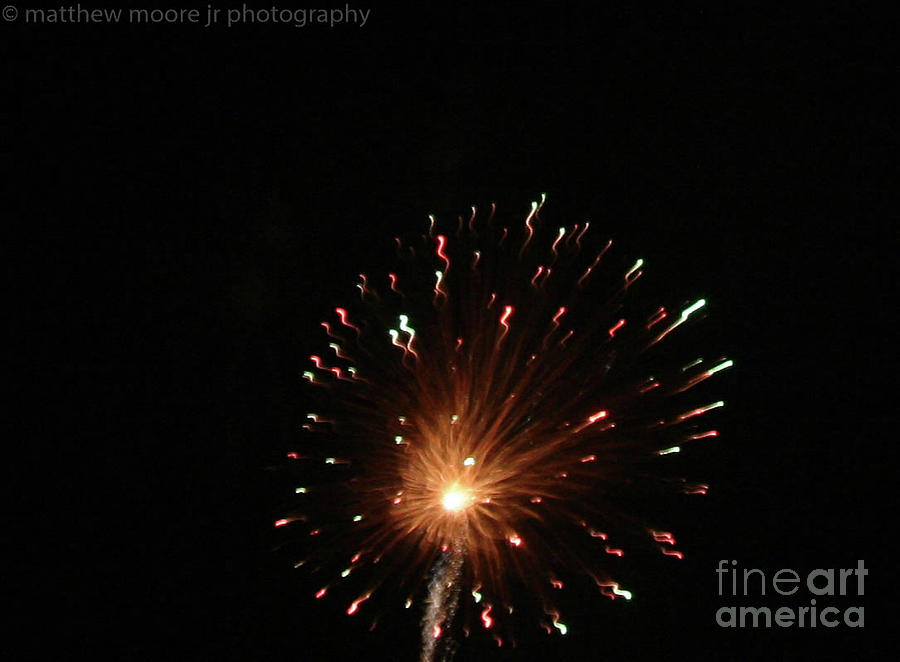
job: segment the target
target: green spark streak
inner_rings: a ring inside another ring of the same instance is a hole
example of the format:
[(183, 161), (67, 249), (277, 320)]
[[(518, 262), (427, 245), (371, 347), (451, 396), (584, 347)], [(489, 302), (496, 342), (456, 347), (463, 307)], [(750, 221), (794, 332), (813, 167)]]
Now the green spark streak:
[(415, 337), (415, 329), (414, 329), (408, 325), (409, 317), (402, 313), (399, 317), (400, 325), (400, 329), (406, 333), (410, 336), (410, 340)]
[(701, 299), (696, 302), (684, 310), (681, 314), (681, 321), (685, 320), (692, 314), (698, 310), (706, 305), (706, 299)]
[(633, 266), (625, 275), (625, 280), (629, 280), (632, 274), (642, 267), (644, 263), (643, 259), (638, 259)]
[(734, 364), (732, 360), (727, 360), (708, 370), (707, 373), (708, 375), (712, 375), (720, 371), (728, 368), (733, 366)]
[(682, 372), (686, 371), (693, 367), (697, 366), (703, 362), (703, 358), (702, 357), (695, 360), (683, 367), (681, 369)]

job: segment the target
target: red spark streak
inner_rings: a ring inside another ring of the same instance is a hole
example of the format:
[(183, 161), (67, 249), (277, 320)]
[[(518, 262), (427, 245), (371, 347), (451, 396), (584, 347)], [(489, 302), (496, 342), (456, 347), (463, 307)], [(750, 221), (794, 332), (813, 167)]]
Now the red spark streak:
[(533, 237), (534, 233), (534, 228), (531, 224), (532, 219), (535, 214), (537, 209), (537, 205), (533, 203), (531, 211), (528, 215), (525, 221), (525, 224), (528, 230), (528, 235), (524, 243), (520, 252), (520, 256), (523, 254), (525, 249), (528, 245)]
[(616, 332), (622, 328), (626, 323), (626, 319), (620, 319), (614, 326), (609, 329), (608, 333), (611, 338), (615, 337)]
[(508, 320), (514, 311), (514, 307), (510, 305), (504, 306), (504, 311), (500, 318), (499, 323), (504, 329), (501, 339), (508, 333), (509, 327)]
[(444, 251), (446, 244), (446, 237), (443, 235), (438, 235), (436, 239), (437, 239), (438, 245), (436, 251), (436, 255), (444, 261), (445, 265), (444, 272), (448, 271), (450, 267), (450, 261)]
[(557, 235), (557, 237), (551, 246), (551, 250), (554, 255), (558, 255), (558, 251), (557, 248), (560, 242), (565, 235), (565, 233), (561, 233)]
[[(579, 249), (581, 248), (581, 243), (580, 243), (582, 236), (586, 233), (590, 226), (590, 222), (586, 222), (583, 228), (580, 233), (576, 236), (575, 241), (576, 244)], [(577, 224), (576, 227), (577, 230)]]
[(487, 605), (485, 609), (481, 613), (481, 619), (485, 628), (490, 629), (494, 622), (490, 615), (492, 609), (492, 605)]
[(604, 410), (601, 410), (590, 416), (588, 420), (590, 423), (594, 423), (599, 420), (606, 418), (608, 416), (608, 412)]
[(361, 328), (349, 322), (348, 317), (347, 311), (343, 308), (339, 307), (335, 309), (336, 314), (339, 316), (341, 323), (345, 326), (354, 330), (358, 337), (361, 332)]
[(660, 307), (654, 315), (648, 320), (647, 329), (651, 329), (653, 326), (667, 317), (667, 313), (664, 307)]
[(567, 312), (567, 308), (564, 306), (560, 307), (556, 314), (553, 316), (552, 321), (557, 329), (558, 327), (560, 318)]
[(350, 603), (351, 604), (346, 611), (346, 615), (352, 615), (357, 613), (360, 604), (367, 600), (371, 597), (371, 594), (367, 594)]

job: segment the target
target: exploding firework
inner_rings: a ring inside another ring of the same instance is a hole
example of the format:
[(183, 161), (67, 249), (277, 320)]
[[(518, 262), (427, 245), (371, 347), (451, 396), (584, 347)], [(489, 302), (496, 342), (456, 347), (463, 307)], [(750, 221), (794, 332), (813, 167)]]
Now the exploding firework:
[(686, 444), (718, 435), (705, 416), (724, 403), (693, 398), (693, 387), (732, 364), (727, 359), (674, 361), (660, 359), (659, 344), (703, 311), (705, 300), (687, 302), (673, 313), (660, 306), (645, 307), (629, 293), (643, 274), (643, 260), (619, 263), (608, 240), (595, 244), (589, 222), (549, 229), (541, 220), (542, 199), (514, 223), (501, 224), (494, 210), (459, 219), (447, 232), (430, 216), (426, 234), (413, 243), (397, 239), (398, 268), (381, 279), (360, 274), (355, 297), (321, 323), (327, 350), (311, 356), (304, 376), (318, 405), (307, 417), (301, 446), (287, 454), (298, 470), (297, 507), (274, 524), (297, 532), (310, 543), (299, 562), (323, 579), (314, 597), (344, 599), (350, 616), (379, 605), (423, 605), (423, 660), (450, 654), (451, 629), (484, 628), (502, 646), (517, 594), (526, 593), (537, 608), (537, 619), (549, 633), (568, 631), (552, 595), (563, 587), (561, 576), (583, 571), (609, 599), (632, 597), (605, 569), (636, 537), (668, 556), (681, 558), (672, 533), (649, 528), (630, 505), (636, 496), (666, 490), (703, 495), (708, 486), (666, 476), (665, 463)]

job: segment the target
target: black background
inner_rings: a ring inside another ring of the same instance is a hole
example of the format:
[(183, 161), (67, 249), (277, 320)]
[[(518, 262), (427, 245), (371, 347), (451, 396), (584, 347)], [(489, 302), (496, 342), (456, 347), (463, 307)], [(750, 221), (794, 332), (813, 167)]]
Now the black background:
[[(548, 192), (547, 215), (564, 224), (590, 218), (647, 260), (647, 274), (677, 295), (708, 297), (710, 314), (699, 333), (738, 362), (719, 387), (728, 405), (720, 440), (691, 459), (713, 488), (708, 496), (672, 513), (684, 564), (630, 568), (638, 599), (623, 605), (584, 591), (584, 603), (570, 612), (567, 638), (523, 631), (517, 648), (495, 650), (488, 639), (466, 642), (456, 659), (760, 658), (883, 657), (874, 632), (888, 613), (874, 609), (892, 570), (878, 562), (894, 519), (877, 473), (890, 459), (887, 428), (895, 360), (890, 314), (896, 298), (886, 243), (894, 237), (885, 176), (897, 143), (896, 103), (888, 100), (889, 35), (898, 17), (830, 6), (811, 12), (702, 2), (666, 10), (596, 4), (570, 8), (462, 3), (451, 6), (373, 6), (367, 26), (116, 26), (3, 24), (12, 108), (12, 208), (9, 226), (12, 343), (9, 362), (27, 432), (21, 442), (38, 462), (38, 477), (20, 471), (10, 484), (29, 532), (11, 539), (30, 561), (20, 610), (36, 630), (28, 636), (29, 656), (43, 660), (57, 644), (104, 659), (276, 660), (417, 659), (416, 615), (389, 608), (378, 630), (312, 599), (306, 582), (274, 548), (279, 489), (267, 469), (292, 444), (303, 413), (299, 377), (306, 356), (319, 347), (318, 320), (349, 294), (360, 270), (387, 271), (393, 259), (393, 236), (420, 232), (428, 213), (451, 219), (475, 204), (526, 213), (531, 199)], [(870, 606), (866, 629), (725, 631), (715, 626), (717, 560), (766, 569), (848, 567), (865, 558), (870, 569), (866, 597), (838, 602)]]

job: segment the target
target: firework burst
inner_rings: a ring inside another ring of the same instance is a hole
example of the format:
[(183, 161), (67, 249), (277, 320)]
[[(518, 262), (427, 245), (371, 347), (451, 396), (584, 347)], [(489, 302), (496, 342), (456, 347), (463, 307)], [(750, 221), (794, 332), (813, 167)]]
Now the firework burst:
[(693, 387), (732, 364), (726, 360), (661, 361), (657, 347), (674, 331), (702, 314), (705, 300), (687, 302), (673, 312), (659, 306), (645, 307), (628, 294), (643, 274), (643, 260), (621, 263), (612, 257), (611, 240), (595, 244), (589, 222), (549, 229), (541, 220), (542, 201), (509, 226), (498, 221), (494, 209), (459, 219), (447, 232), (431, 217), (425, 234), (415, 243), (396, 240), (399, 268), (379, 279), (360, 274), (355, 297), (321, 323), (328, 350), (311, 356), (305, 376), (318, 408), (308, 415), (301, 447), (287, 454), (298, 468), (297, 508), (275, 524), (298, 532), (311, 543), (300, 562), (323, 578), (315, 597), (334, 595), (347, 602), (346, 614), (357, 615), (377, 592), (379, 605), (424, 603), (423, 660), (445, 652), (458, 605), (463, 611), (462, 629), (484, 628), (502, 645), (503, 620), (514, 610), (512, 583), (525, 584), (549, 633), (568, 631), (552, 597), (563, 585), (560, 576), (583, 571), (609, 599), (632, 597), (605, 569), (636, 536), (665, 555), (680, 558), (672, 533), (648, 528), (629, 506), (630, 496), (666, 489), (701, 495), (707, 486), (664, 476), (667, 459), (687, 444), (718, 435), (706, 422), (706, 414), (724, 403), (692, 399)]

